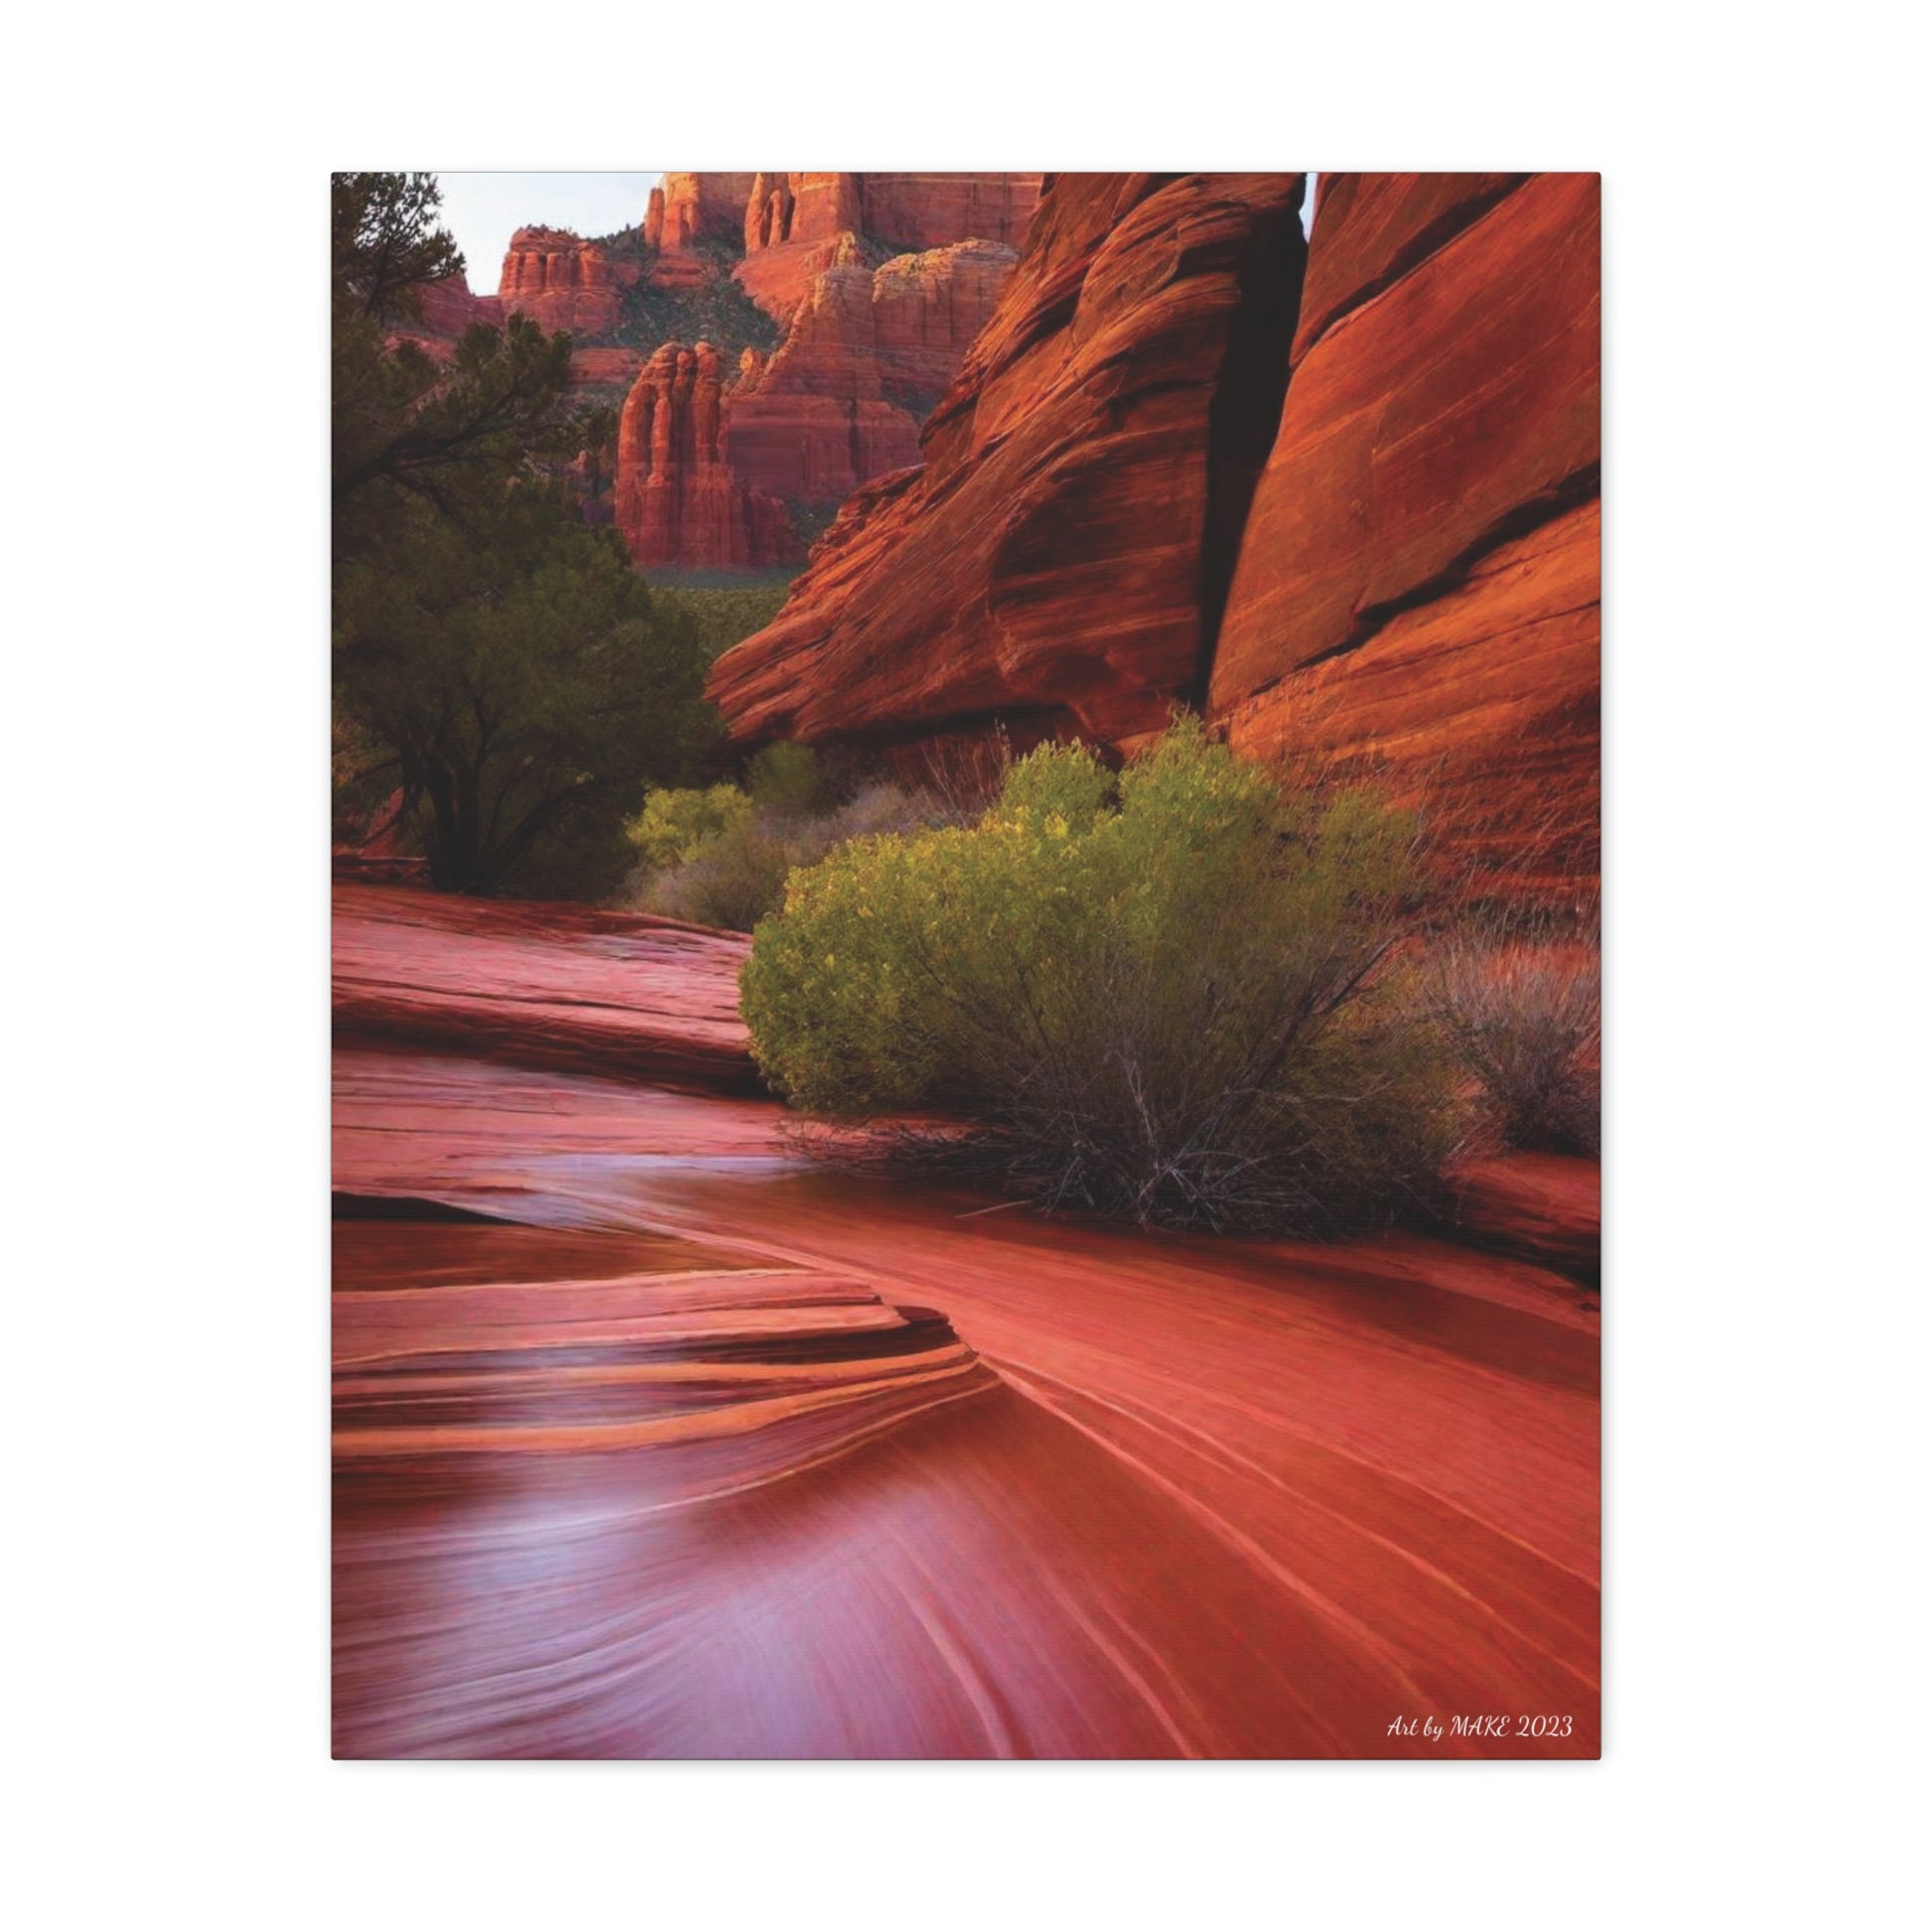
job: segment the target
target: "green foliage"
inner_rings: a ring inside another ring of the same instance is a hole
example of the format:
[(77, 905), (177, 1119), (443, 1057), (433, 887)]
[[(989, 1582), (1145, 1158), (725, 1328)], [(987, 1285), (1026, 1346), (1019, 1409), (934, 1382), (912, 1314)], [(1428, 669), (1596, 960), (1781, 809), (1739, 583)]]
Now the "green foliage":
[(338, 707), (386, 748), (398, 781), (415, 802), (434, 884), (445, 890), (485, 894), (508, 890), (568, 896), (608, 892), (630, 859), (622, 827), (642, 774), (684, 776), (708, 750), (715, 724), (701, 697), (705, 663), (689, 621), (660, 609), (610, 533), (582, 526), (558, 490), (533, 483), (505, 492), (489, 513), (461, 523), (422, 512), (414, 520), (407, 542), (341, 570), (336, 591)]
[(441, 198), (435, 178), (425, 173), (339, 173), (332, 178), (332, 253), (334, 306), (339, 316), (345, 310), (379, 322), (421, 319), (421, 290), (430, 283), (461, 272), (466, 264), (451, 235), (433, 225)]
[(786, 881), (794, 869), (816, 865), (830, 852), (853, 840), (931, 826), (941, 820), (945, 809), (930, 795), (879, 784), (864, 789), (848, 801), (839, 803), (814, 759), (807, 764), (786, 760), (753, 767), (751, 792), (729, 785), (698, 791), (652, 793), (629, 830), (651, 873), (635, 897), (649, 910), (711, 926), (748, 931), (783, 902)]
[[(739, 256), (717, 244), (700, 244), (697, 252), (706, 257), (709, 274), (698, 288), (653, 288), (646, 274), (621, 293), (618, 323), (608, 337), (592, 339), (636, 347), (647, 353), (666, 342), (709, 342), (731, 365), (747, 346), (770, 353), (782, 340), (783, 330), (751, 299), (731, 273)], [(638, 239), (638, 257), (646, 253)]]
[(335, 176), (332, 214), (332, 491), (335, 556), (364, 553), (379, 542), (399, 507), (425, 502), (444, 516), (461, 516), (481, 498), (485, 501), (538, 458), (569, 458), (581, 446), (564, 403), (569, 377), (570, 338), (550, 336), (519, 316), (502, 332), (480, 326), (467, 331), (447, 362), (439, 362), (417, 345), (390, 342), (390, 324), (420, 318), (422, 288), (463, 265), (452, 239), (432, 224), (441, 199), (431, 176), (352, 174)]
[(998, 799), (976, 824), (857, 841), (790, 879), (782, 913), (759, 923), (741, 987), (756, 1053), (771, 1082), (809, 1112), (853, 1120), (943, 1108), (968, 1124), (919, 1149), (947, 1151), (1048, 1205), (1082, 1205), (1149, 1224), (1320, 1231), (1381, 1222), (1425, 1199), (1459, 1131), (1450, 1061), (1391, 961), (1419, 887), (1417, 823), (1366, 793), (1285, 795), (1272, 775), (1209, 742), (1185, 719), (1116, 778), (1083, 747), (1043, 747), (1012, 766)]
[(789, 593), (790, 574), (756, 584), (701, 588), (670, 580), (662, 573), (652, 575), (664, 604), (689, 616), (695, 625), (708, 664), (734, 645), (769, 624), (777, 616)]
[(837, 801), (817, 755), (809, 746), (779, 741), (757, 754), (748, 766), (747, 786), (758, 806), (785, 816), (810, 817), (831, 810)]
[(454, 520), (486, 512), (491, 500), (509, 483), (535, 472), (535, 459), (567, 460), (580, 446), (577, 427), (563, 406), (569, 380), (570, 337), (546, 335), (528, 319), (515, 315), (501, 332), (479, 324), (464, 333), (448, 361), (440, 363), (413, 344), (390, 345), (367, 318), (350, 319), (335, 334), (332, 404), (333, 500), (337, 549), (362, 551), (381, 541), (391, 520), (408, 504), (422, 504)]
[(643, 781), (676, 782), (694, 773), (716, 740), (716, 721), (700, 695), (707, 661), (696, 621), (652, 596), (611, 533), (588, 528), (546, 469), (583, 448), (586, 425), (567, 404), (570, 340), (513, 317), (505, 330), (471, 328), (445, 362), (389, 338), (387, 322), (420, 312), (420, 286), (461, 263), (449, 238), (433, 226), (438, 197), (428, 176), (337, 176), (333, 223), (334, 613), (338, 747), (352, 754), (337, 788), (349, 803), (399, 788), (438, 888), (473, 893), (604, 894), (632, 860), (623, 823)]
[(647, 792), (641, 813), (625, 823), (625, 835), (645, 865), (657, 871), (685, 864), (703, 845), (751, 818), (754, 808), (751, 797), (734, 784), (722, 783), (705, 788), (653, 788)]

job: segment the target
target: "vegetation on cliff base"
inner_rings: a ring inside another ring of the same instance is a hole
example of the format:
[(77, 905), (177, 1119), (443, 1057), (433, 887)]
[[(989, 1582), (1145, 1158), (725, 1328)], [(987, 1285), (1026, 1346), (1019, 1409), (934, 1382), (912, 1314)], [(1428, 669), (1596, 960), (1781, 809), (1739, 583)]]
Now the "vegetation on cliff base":
[(1365, 792), (1296, 793), (1181, 721), (1117, 776), (1082, 747), (1043, 747), (1012, 766), (997, 800), (974, 824), (859, 840), (790, 879), (782, 912), (759, 923), (741, 986), (756, 1054), (770, 1081), (808, 1113), (850, 1121), (936, 1110), (948, 1125), (886, 1130), (888, 1149), (983, 1175), (1049, 1207), (1083, 1207), (1149, 1224), (1230, 1230), (1330, 1232), (1380, 1224), (1427, 1200), (1461, 1132), (1457, 1068), (1396, 956), (1421, 889), (1417, 822)]
[(720, 928), (748, 931), (782, 904), (791, 873), (815, 865), (853, 840), (933, 827), (948, 821), (948, 808), (934, 795), (886, 783), (844, 784), (804, 746), (777, 743), (751, 759), (744, 786), (725, 783), (702, 789), (654, 788), (646, 793), (642, 811), (624, 827), (640, 863), (625, 899), (637, 908)]
[(675, 784), (695, 774), (718, 734), (702, 695), (707, 646), (697, 619), (659, 600), (632, 570), (613, 532), (589, 528), (550, 471), (583, 445), (583, 428), (567, 400), (570, 340), (513, 317), (505, 329), (472, 327), (443, 363), (391, 334), (396, 324), (420, 318), (422, 289), (461, 261), (434, 222), (439, 197), (427, 176), (336, 176), (332, 327), (334, 669), (339, 746), (357, 754), (338, 781), (358, 799), (394, 791), (438, 888), (460, 892), (581, 897), (611, 891), (632, 859), (621, 827), (643, 780)]
[(1502, 1146), (1594, 1157), (1600, 1149), (1600, 946), (1595, 904), (1579, 909), (1500, 905), (1477, 908), (1435, 944), (1424, 977), (1425, 996), (1447, 1039), (1479, 1088), (1486, 1125)]
[(687, 615), (696, 625), (700, 646), (708, 665), (726, 651), (775, 621), (788, 596), (792, 572), (773, 573), (763, 582), (709, 585), (690, 582), (693, 573), (654, 572), (652, 578), (660, 599), (667, 607)]
[(769, 354), (782, 342), (783, 330), (748, 296), (732, 273), (745, 252), (720, 241), (700, 241), (690, 252), (702, 262), (704, 274), (694, 287), (654, 287), (647, 272), (656, 255), (643, 238), (641, 230), (633, 227), (592, 238), (613, 262), (634, 264), (638, 274), (628, 285), (620, 288), (619, 317), (612, 331), (581, 336), (582, 342), (634, 346), (647, 354), (663, 343), (708, 341), (733, 364), (748, 346)]

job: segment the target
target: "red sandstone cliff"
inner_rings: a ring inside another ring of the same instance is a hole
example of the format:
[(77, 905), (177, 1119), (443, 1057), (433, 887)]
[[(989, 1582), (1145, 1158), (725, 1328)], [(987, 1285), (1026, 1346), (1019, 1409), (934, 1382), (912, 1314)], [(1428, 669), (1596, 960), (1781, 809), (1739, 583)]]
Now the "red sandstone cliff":
[(872, 478), (919, 461), (918, 419), (940, 393), (991, 311), (1017, 254), (1000, 243), (965, 242), (867, 268), (846, 250), (846, 262), (818, 273), (795, 311), (785, 341), (765, 365), (743, 376), (730, 397), (729, 461), (746, 481), (792, 501), (837, 504)]
[(662, 186), (650, 191), (644, 225), (645, 241), (651, 248), (681, 253), (707, 241), (737, 242), (742, 232), (747, 205), (757, 177), (750, 173), (670, 173), (665, 174)]
[(619, 427), (616, 522), (639, 566), (756, 567), (787, 561), (798, 547), (781, 502), (736, 480), (719, 450), (723, 419), (723, 376), (718, 354), (707, 343), (688, 347), (672, 344), (660, 346), (640, 372), (624, 404)]
[(1431, 806), (1455, 858), (1547, 884), (1596, 871), (1599, 638), (1599, 196), (1596, 176), (1342, 176), (1323, 184), (1284, 415), (1244, 532), (1211, 673), (1208, 710), (1236, 746), (1278, 761), (1376, 771), (1401, 795)]
[[(719, 394), (718, 456), (733, 483), (804, 510), (829, 510), (874, 478), (919, 462), (918, 426), (994, 309), (1038, 197), (1038, 176), (766, 173), (755, 175), (667, 175), (648, 211), (644, 240), (657, 251), (647, 271), (656, 288), (697, 291), (725, 272), (724, 250), (741, 242), (748, 251), (734, 273), (755, 300), (785, 324), (784, 340), (768, 357), (751, 352)], [(662, 530), (655, 525), (639, 564), (694, 565), (711, 559), (662, 550)], [(620, 459), (620, 498), (641, 455)]]
[(617, 322), (620, 300), (618, 284), (610, 261), (600, 247), (567, 231), (544, 227), (518, 228), (503, 261), (498, 295), (504, 313), (524, 313), (549, 331), (567, 330), (575, 334), (607, 334)]
[(1272, 422), (1281, 376), (1248, 339), (1259, 331), (1285, 366), (1301, 258), (1301, 175), (1062, 177), (1046, 193), (1004, 297), (923, 432), (924, 472), (882, 482), (845, 508), (776, 623), (722, 658), (711, 687), (740, 743), (779, 737), (892, 741), (953, 732), (1000, 716), (1024, 735), (1065, 731), (1113, 744), (1156, 729), (1202, 678), (1202, 574), (1228, 545), (1223, 498), (1251, 480), (1265, 453), (1217, 422), (1216, 397), (1240, 400)]
[(426, 336), (454, 340), (478, 322), (499, 327), (503, 319), (502, 305), (497, 298), (477, 296), (470, 290), (466, 277), (459, 273), (428, 285), (421, 290), (421, 330)]
[(1003, 298), (923, 433), (924, 470), (884, 479), (848, 502), (776, 622), (720, 660), (711, 686), (740, 744), (784, 737), (891, 745), (975, 731), (1000, 718), (1020, 739), (1060, 732), (1121, 748), (1159, 726), (1177, 698), (1200, 703), (1236, 745), (1287, 765), (1377, 771), (1400, 795), (1428, 802), (1449, 858), (1549, 885), (1595, 871), (1598, 641), (1598, 190), (1594, 176), (1326, 177), (1303, 285), (1298, 177), (1113, 177), (1053, 180)]
[(884, 254), (921, 251), (965, 240), (980, 240), (1018, 247), (1038, 202), (1042, 177), (1035, 174), (941, 174), (762, 173), (755, 177), (742, 222), (746, 257), (736, 274), (750, 296), (782, 323), (809, 292), (813, 278), (839, 258), (842, 238), (864, 236), (881, 245)]

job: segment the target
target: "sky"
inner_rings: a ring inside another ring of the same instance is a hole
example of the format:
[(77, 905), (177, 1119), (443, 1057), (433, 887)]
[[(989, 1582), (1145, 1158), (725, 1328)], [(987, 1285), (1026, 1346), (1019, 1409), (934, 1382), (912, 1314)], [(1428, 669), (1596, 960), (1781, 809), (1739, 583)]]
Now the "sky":
[(642, 223), (650, 189), (662, 181), (662, 172), (577, 172), (499, 173), (436, 171), (442, 194), (442, 218), (465, 255), (468, 283), (475, 294), (494, 293), (510, 236), (518, 226), (541, 224), (570, 228), (588, 237)]
[[(587, 236), (611, 233), (622, 227), (641, 224), (650, 189), (662, 181), (662, 172), (552, 172), (524, 173), (439, 172), (443, 219), (465, 254), (469, 287), (477, 294), (494, 293), (510, 236), (518, 226), (544, 224), (568, 228)], [(1305, 227), (1311, 218), (1305, 207)]]

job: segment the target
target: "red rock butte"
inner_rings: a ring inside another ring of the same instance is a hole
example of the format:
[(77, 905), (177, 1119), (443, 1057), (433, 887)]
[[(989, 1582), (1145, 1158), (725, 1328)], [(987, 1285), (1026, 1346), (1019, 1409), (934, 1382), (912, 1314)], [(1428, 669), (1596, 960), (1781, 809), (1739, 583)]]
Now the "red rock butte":
[[(643, 229), (651, 286), (687, 294), (733, 279), (784, 332), (773, 351), (747, 350), (720, 376), (714, 440), (707, 396), (701, 477), (682, 478), (683, 444), (619, 452), (618, 524), (640, 568), (783, 563), (798, 554), (790, 518), (797, 512), (828, 512), (872, 479), (919, 461), (918, 420), (945, 389), (970, 344), (990, 317), (1038, 199), (1038, 175), (761, 174), (670, 173), (651, 195)], [(655, 358), (636, 378), (633, 399), (662, 391)], [(666, 494), (682, 506), (674, 521), (643, 505)], [(702, 344), (673, 345), (698, 356)]]
[(780, 499), (747, 484), (734, 476), (723, 457), (724, 384), (719, 354), (709, 344), (662, 345), (639, 372), (621, 413), (618, 438), (617, 526), (638, 566), (760, 567), (784, 562), (798, 555), (798, 543)]
[(711, 688), (741, 746), (786, 737), (903, 752), (1002, 725), (1019, 742), (1057, 734), (1129, 751), (1185, 701), (1238, 746), (1289, 769), (1367, 775), (1431, 810), (1443, 859), (1468, 879), (1564, 890), (1596, 874), (1599, 511), (1598, 180), (1593, 176), (1324, 175), (1308, 243), (1300, 221), (1303, 176), (1048, 176), (1015, 269), (919, 437), (922, 467), (880, 478), (848, 500), (775, 622), (720, 659)]

